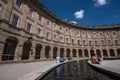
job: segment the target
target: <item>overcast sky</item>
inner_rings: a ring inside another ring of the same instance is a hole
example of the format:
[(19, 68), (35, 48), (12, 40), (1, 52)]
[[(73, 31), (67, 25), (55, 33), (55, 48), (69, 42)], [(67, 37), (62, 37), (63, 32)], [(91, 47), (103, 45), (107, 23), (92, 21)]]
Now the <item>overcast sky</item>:
[(116, 24), (120, 23), (120, 0), (39, 0), (40, 3), (50, 11), (54, 14), (60, 18), (63, 18), (61, 19), (66, 20), (77, 24), (84, 25), (94, 26), (95, 25), (101, 25), (108, 24), (108, 25), (112, 24)]

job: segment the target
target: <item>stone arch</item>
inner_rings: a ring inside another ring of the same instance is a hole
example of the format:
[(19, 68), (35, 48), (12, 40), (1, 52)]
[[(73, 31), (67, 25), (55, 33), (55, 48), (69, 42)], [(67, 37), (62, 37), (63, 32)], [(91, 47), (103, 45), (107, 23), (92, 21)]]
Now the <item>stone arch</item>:
[(83, 57), (82, 50), (83, 49), (79, 49), (78, 52), (79, 57)]
[(33, 50), (32, 52), (31, 46), (32, 48), (32, 44), (28, 39), (25, 43), (24, 41), (23, 47), (22, 56), (22, 60), (26, 60), (29, 59), (30, 51), (32, 55)]
[(88, 50), (86, 48), (84, 51), (85, 57), (89, 57)]
[(104, 58), (108, 57), (108, 54), (106, 49), (103, 49), (103, 56)]
[(120, 59), (120, 49), (117, 49), (117, 57), (119, 57)]
[(45, 57), (48, 58), (50, 57), (50, 52), (49, 54), (50, 50), (50, 46), (46, 46), (45, 49)]
[(70, 50), (68, 47), (66, 51), (67, 53), (66, 57), (67, 56), (69, 59), (71, 57)]
[(74, 49), (72, 50), (73, 56), (73, 57), (77, 57), (76, 52), (76, 50)]
[(58, 49), (59, 48), (55, 47), (53, 49), (53, 58), (54, 60), (57, 56), (57, 53)]
[(18, 39), (15, 37), (10, 36), (10, 37), (7, 38), (5, 42), (3, 51), (2, 58), (3, 61), (8, 60), (14, 60), (14, 56), (16, 47), (18, 43)]
[(115, 57), (115, 53), (113, 49), (111, 49), (109, 50), (110, 56), (111, 57)]
[(64, 48), (60, 48), (60, 57), (64, 57)]
[(95, 55), (94, 50), (90, 50), (91, 57)]
[(41, 44), (37, 44), (35, 50), (35, 59), (40, 59), (42, 46)]
[(97, 49), (96, 52), (97, 56), (101, 57), (101, 53), (99, 49)]

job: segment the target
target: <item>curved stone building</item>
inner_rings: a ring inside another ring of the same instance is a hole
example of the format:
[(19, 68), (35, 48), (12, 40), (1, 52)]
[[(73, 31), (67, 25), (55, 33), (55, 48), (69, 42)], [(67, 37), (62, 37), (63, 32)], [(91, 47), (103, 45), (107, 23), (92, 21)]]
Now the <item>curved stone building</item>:
[(21, 61), (26, 60), (30, 61), (34, 60), (53, 59), (57, 58), (56, 57), (56, 56), (60, 56), (65, 58), (71, 55), (72, 59), (86, 58), (91, 58), (92, 54), (96, 54), (104, 58), (111, 58), (120, 57), (120, 26), (119, 24), (115, 25), (105, 25), (93, 27), (80, 25), (68, 22), (61, 19), (56, 16), (49, 11), (44, 7), (36, 0), (0, 0), (0, 62), (7, 61)]

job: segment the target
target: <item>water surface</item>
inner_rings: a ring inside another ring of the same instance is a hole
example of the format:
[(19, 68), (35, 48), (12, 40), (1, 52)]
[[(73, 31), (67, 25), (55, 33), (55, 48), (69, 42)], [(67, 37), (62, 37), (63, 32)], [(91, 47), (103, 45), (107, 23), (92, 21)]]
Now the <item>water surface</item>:
[(117, 77), (110, 75), (107, 74), (101, 71), (99, 71), (95, 69), (94, 69), (90, 66), (88, 65), (86, 60), (83, 60), (79, 61), (75, 61), (64, 64), (58, 67), (53, 70), (42, 79), (39, 80), (120, 80), (120, 79), (117, 78)]

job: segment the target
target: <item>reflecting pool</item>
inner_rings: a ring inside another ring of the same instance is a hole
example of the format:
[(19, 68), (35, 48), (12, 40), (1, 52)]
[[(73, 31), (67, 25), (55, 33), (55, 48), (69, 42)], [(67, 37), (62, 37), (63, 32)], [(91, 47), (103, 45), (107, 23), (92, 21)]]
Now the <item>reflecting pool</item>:
[(99, 71), (95, 69), (94, 69), (90, 66), (87, 64), (87, 60), (83, 60), (79, 61), (75, 61), (64, 64), (56, 68), (46, 75), (41, 79), (39, 80), (120, 80), (119, 78), (111, 75), (106, 74), (101, 71)]

